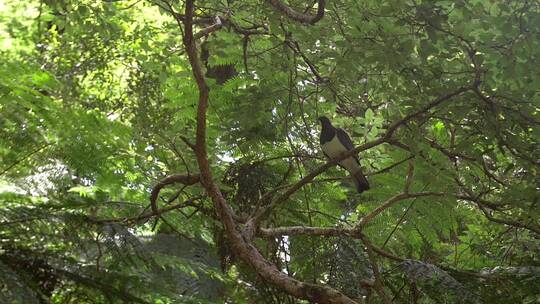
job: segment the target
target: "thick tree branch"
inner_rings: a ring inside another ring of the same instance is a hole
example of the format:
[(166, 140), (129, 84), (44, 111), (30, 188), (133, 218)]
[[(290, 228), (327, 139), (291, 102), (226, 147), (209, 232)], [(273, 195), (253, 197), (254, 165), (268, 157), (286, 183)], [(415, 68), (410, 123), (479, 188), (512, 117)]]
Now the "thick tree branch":
[(428, 196), (442, 196), (446, 195), (445, 193), (435, 192), (420, 192), (416, 193), (401, 193), (394, 196), (389, 199), (380, 206), (373, 210), (361, 219), (355, 227), (351, 228), (329, 227), (314, 227), (296, 226), (272, 228), (259, 228), (258, 231), (259, 235), (266, 236), (291, 235), (307, 235), (330, 236), (341, 236), (345, 235), (354, 237), (360, 235), (362, 228), (374, 219), (378, 215), (398, 202), (407, 199)]
[(205, 80), (200, 63), (193, 32), (194, 0), (187, 0), (185, 4), (184, 33), (183, 40), (192, 70), (199, 92), (199, 99), (197, 111), (196, 150), (196, 156), (200, 171), (201, 181), (219, 214), (230, 242), (233, 252), (256, 271), (264, 280), (271, 283), (286, 292), (296, 297), (320, 303), (356, 303), (338, 291), (330, 287), (306, 283), (297, 280), (280, 271), (275, 265), (266, 260), (252, 244), (242, 234), (233, 217), (233, 211), (231, 207), (225, 200), (213, 178), (210, 168), (207, 154), (206, 133), (206, 114), (210, 89)]
[[(261, 228), (257, 231), (259, 235), (265, 237), (274, 237), (286, 235), (289, 236), (300, 235), (321, 236), (325, 237), (348, 236), (356, 239), (360, 239), (362, 235), (361, 231), (353, 228), (325, 227), (316, 227), (294, 226), (288, 227), (266, 228)], [(370, 243), (373, 250), (380, 255), (389, 259), (399, 262), (405, 261), (405, 259), (394, 255)], [(370, 241), (366, 238), (364, 241)]]
[[(259, 235), (266, 237), (276, 237), (284, 235), (305, 235), (329, 237), (342, 236), (348, 236), (357, 239), (361, 239), (365, 245), (370, 247), (373, 251), (382, 257), (400, 263), (406, 261), (407, 259), (395, 255), (373, 244), (363, 233), (350, 228), (334, 228), (332, 227), (326, 228), (293, 226), (291, 227), (264, 228), (259, 229)], [(459, 270), (442, 265), (436, 265), (445, 271), (450, 271), (469, 276), (485, 279), (494, 280), (498, 280), (500, 276), (487, 275), (477, 272), (465, 270)]]

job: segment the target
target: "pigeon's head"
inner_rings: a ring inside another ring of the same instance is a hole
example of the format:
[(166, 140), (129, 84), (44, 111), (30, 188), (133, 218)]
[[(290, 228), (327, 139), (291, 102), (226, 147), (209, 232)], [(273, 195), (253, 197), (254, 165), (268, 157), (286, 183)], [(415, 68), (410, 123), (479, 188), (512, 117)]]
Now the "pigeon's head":
[(331, 124), (330, 120), (326, 117), (324, 116), (319, 117), (318, 119), (324, 127), (326, 124), (326, 126), (331, 125)]

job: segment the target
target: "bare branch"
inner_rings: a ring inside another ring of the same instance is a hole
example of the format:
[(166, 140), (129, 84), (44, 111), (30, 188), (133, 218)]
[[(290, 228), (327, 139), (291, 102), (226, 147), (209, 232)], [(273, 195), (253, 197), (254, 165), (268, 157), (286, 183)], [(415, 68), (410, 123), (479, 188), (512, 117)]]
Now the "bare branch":
[(478, 203), (478, 205), (480, 209), (484, 214), (488, 220), (493, 222), (515, 227), (518, 228), (523, 228), (531, 231), (536, 233), (536, 234), (540, 235), (540, 227), (536, 225), (533, 225), (516, 221), (513, 220), (497, 218), (491, 215), (489, 211), (484, 207), (482, 203)]
[(431, 147), (439, 151), (448, 157), (449, 159), (454, 160), (458, 157), (467, 160), (471, 161), (475, 161), (478, 159), (459, 153), (457, 153), (453, 151), (447, 149), (435, 141), (427, 137), (424, 137)]
[(296, 235), (301, 235), (324, 236), (341, 236), (346, 235), (353, 236), (356, 232), (351, 229), (335, 227), (317, 227), (295, 226), (291, 226), (289, 227), (265, 228), (259, 228), (259, 235), (266, 237), (272, 237), (285, 235), (289, 236)]
[(318, 0), (318, 5), (317, 14), (313, 16), (311, 15), (299, 13), (279, 0), (268, 0), (277, 10), (284, 14), (289, 18), (295, 21), (307, 24), (314, 24), (319, 21), (324, 17), (325, 9), (325, 4), (326, 6), (325, 0)]
[(384, 250), (383, 249), (376, 246), (369, 242), (369, 241), (366, 237), (364, 240), (364, 243), (368, 242), (373, 250), (374, 251), (381, 256), (395, 261), (398, 262), (402, 262), (406, 260), (407, 259), (402, 258)]
[(415, 200), (414, 199), (403, 213), (394, 227), (387, 237), (382, 245), (382, 249), (383, 249), (391, 238), (392, 236), (401, 224), (403, 221), (405, 217), (416, 201), (416, 197)]
[(33, 155), (41, 151), (51, 145), (53, 144), (51, 143), (47, 143), (30, 152), (25, 155), (19, 159), (18, 159), (10, 165), (0, 171), (0, 176), (27, 159)]
[(155, 216), (159, 216), (165, 213), (175, 210), (190, 206), (197, 207), (193, 202), (195, 199), (192, 198), (181, 203), (176, 204), (172, 205), (159, 209), (153, 210), (149, 212), (145, 212), (137, 216), (133, 217), (122, 217), (102, 219), (93, 218), (91, 217), (87, 218), (90, 222), (95, 223), (102, 223), (125, 222), (134, 222), (136, 223), (150, 218)]
[(388, 296), (384, 290), (384, 285), (379, 269), (376, 259), (375, 255), (374, 255), (372, 246), (365, 235), (361, 235), (360, 238), (363, 243), (364, 243), (368, 257), (375, 279), (373, 286), (377, 293), (385, 304), (391, 304), (391, 300)]
[[(185, 16), (181, 14), (174, 11), (171, 4), (168, 1), (164, 0), (162, 1), (166, 4), (165, 5), (161, 4), (160, 1), (149, 1), (151, 2), (162, 9), (168, 13), (169, 13), (181, 24), (185, 18)], [(214, 21), (212, 17), (200, 17), (198, 18), (193, 20), (193, 24), (204, 25), (211, 25)]]
[(180, 183), (189, 186), (198, 183), (200, 179), (199, 175), (172, 175), (163, 179), (156, 184), (153, 188), (151, 192), (150, 200), (152, 209), (154, 214), (158, 214), (157, 200), (159, 193), (161, 189), (168, 185), (176, 183)]
[(213, 32), (220, 29), (223, 25), (223, 23), (220, 17), (216, 15), (215, 19), (215, 23), (203, 29), (195, 34), (193, 38), (194, 39), (196, 40), (201, 38), (204, 36), (206, 36), (212, 32)]
[(409, 160), (415, 157), (415, 155), (413, 154), (408, 157), (393, 164), (379, 170), (375, 172), (371, 172), (364, 174), (367, 176), (371, 176), (379, 174), (385, 173), (396, 167)]
[(267, 35), (269, 34), (269, 30), (268, 26), (264, 24), (260, 25), (254, 25), (250, 27), (245, 28), (240, 26), (234, 22), (230, 19), (224, 19), (223, 21), (226, 25), (231, 27), (233, 31), (246, 37), (248, 37), (251, 35)]
[(196, 152), (196, 146), (186, 137), (182, 135), (180, 135), (179, 138), (189, 147), (195, 152)]

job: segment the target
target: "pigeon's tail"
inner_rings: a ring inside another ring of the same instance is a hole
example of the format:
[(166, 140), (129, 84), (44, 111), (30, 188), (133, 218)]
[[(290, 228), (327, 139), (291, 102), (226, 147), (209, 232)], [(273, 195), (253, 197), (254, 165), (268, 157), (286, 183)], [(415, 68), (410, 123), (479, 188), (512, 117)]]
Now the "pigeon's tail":
[(369, 189), (370, 189), (370, 187), (368, 181), (361, 171), (359, 169), (352, 177), (353, 180), (355, 185), (358, 192), (359, 193), (361, 193)]

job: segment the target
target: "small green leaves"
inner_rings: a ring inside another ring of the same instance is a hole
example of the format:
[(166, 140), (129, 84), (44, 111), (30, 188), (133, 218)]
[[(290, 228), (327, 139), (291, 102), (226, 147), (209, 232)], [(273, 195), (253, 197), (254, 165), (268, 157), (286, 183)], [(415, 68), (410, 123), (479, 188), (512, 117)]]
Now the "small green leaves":
[[(275, 208), (261, 226), (268, 229), (294, 227), (293, 233), (270, 237), (257, 234), (249, 244), (285, 274), (310, 283), (325, 284), (353, 298), (381, 302), (372, 286), (382, 289), (396, 303), (421, 303), (466, 302), (478, 296), (486, 303), (538, 303), (538, 276), (532, 271), (523, 276), (503, 270), (528, 268), (538, 262), (540, 203), (538, 191), (540, 148), (539, 62), (540, 54), (540, 16), (535, 1), (448, 1), (350, 0), (326, 1), (325, 17), (311, 26), (293, 22), (262, 1), (195, 1), (194, 33), (205, 32), (218, 15), (224, 26), (196, 40), (197, 60), (186, 55), (185, 1), (7, 1), (0, 5), (0, 261), (9, 267), (6, 282), (21, 282), (20, 292), (39, 294), (44, 302), (209, 303), (281, 303), (298, 301), (274, 286), (261, 283), (261, 275), (244, 263), (223, 227), (219, 204), (211, 201), (202, 182), (185, 187), (175, 183), (163, 188), (157, 200), (161, 213), (157, 217), (148, 205), (153, 187), (169, 175), (200, 173), (200, 152), (192, 149), (204, 121), (204, 142), (213, 179), (226, 204), (234, 211), (234, 229), (243, 229), (250, 215), (293, 188), (295, 192)], [(358, 195), (346, 171), (335, 165), (300, 187), (291, 188), (327, 161), (320, 149), (318, 116), (330, 116), (335, 125), (348, 131), (356, 147), (377, 140), (380, 144), (360, 152), (357, 157), (372, 189)], [(375, 250), (375, 267), (365, 254), (367, 246), (354, 234), (321, 235), (295, 234), (309, 226), (314, 231), (338, 231), (356, 226), (367, 214), (377, 214), (361, 232), (374, 246), (391, 254)], [(208, 106), (202, 118), (200, 80), (193, 73), (192, 63), (199, 64), (209, 90)], [(298, 12), (314, 13), (317, 6), (304, 1), (280, 1)], [(424, 195), (388, 203), (389, 199), (401, 193)], [(380, 269), (381, 282), (375, 282), (374, 269)], [(392, 135), (381, 139), (392, 126), (397, 126)]]
[(82, 197), (87, 198), (95, 198), (95, 190), (97, 190), (93, 187), (83, 186), (77, 186), (69, 189), (68, 192), (71, 192), (76, 193)]

